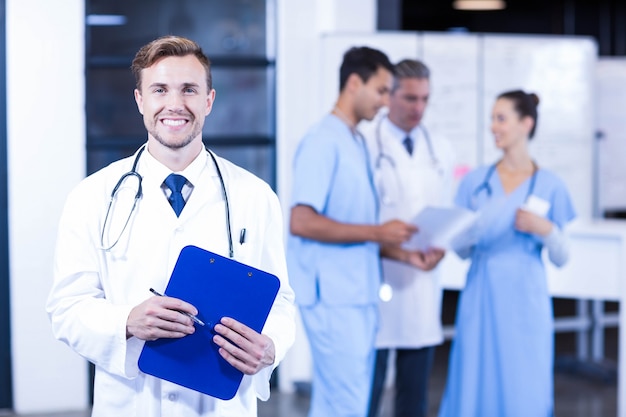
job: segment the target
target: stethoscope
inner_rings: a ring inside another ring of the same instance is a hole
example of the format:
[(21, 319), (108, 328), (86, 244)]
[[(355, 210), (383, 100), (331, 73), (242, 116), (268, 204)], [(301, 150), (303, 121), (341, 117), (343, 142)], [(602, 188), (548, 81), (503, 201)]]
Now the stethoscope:
[[(484, 191), (489, 199), (492, 195), (492, 188), (490, 184), (490, 180), (494, 173), (498, 162), (496, 162), (489, 167), (482, 182), (475, 189), (472, 194), (472, 204), (476, 209), (476, 201), (481, 192)], [(532, 160), (533, 169), (528, 190), (524, 201), (527, 201), (529, 197), (533, 194), (535, 186), (538, 168), (535, 162)]]
[[(386, 153), (385, 152), (382, 139), (381, 128), (382, 122), (387, 116), (380, 118), (377, 123), (375, 131), (375, 135), (378, 153), (376, 159), (375, 166), (378, 170), (386, 161), (395, 171), (396, 163), (392, 156)], [(442, 166), (434, 151), (434, 149), (428, 130), (421, 124), (417, 127), (422, 131), (428, 150), (431, 164), (436, 170), (439, 175), (443, 177), (444, 171)]]
[[(385, 148), (383, 144), (381, 128), (383, 120), (388, 116), (383, 116), (377, 121), (375, 131), (375, 137), (377, 149), (377, 154), (374, 166), (378, 178), (377, 183), (382, 203), (388, 205), (393, 204), (393, 191), (395, 187), (396, 194), (400, 192), (400, 179), (396, 167), (396, 162), (391, 155), (385, 152)], [(444, 174), (444, 170), (440, 162), (435, 153), (431, 138), (426, 128), (421, 123), (418, 127), (422, 132), (425, 140), (432, 166), (437, 174), (442, 178)], [(385, 185), (382, 178), (384, 172), (391, 172), (395, 186), (392, 184)]]
[[(101, 235), (101, 249), (105, 251), (109, 251), (117, 245), (128, 225), (139, 200), (142, 198), (142, 183), (143, 177), (137, 172), (137, 166), (140, 158), (146, 147), (144, 144), (138, 151), (133, 163), (131, 170), (121, 176), (113, 189), (111, 194), (105, 217)], [(110, 246), (105, 246), (104, 241), (104, 237), (111, 208), (116, 197), (118, 190), (126, 180), (136, 178), (138, 183), (132, 207), (129, 214), (119, 235)], [(234, 248), (232, 238), (229, 202), (224, 180), (218, 163), (216, 158), (210, 150), (206, 149), (213, 162), (217, 172), (221, 187), (222, 194), (225, 204), (225, 209), (226, 225), (229, 247), (229, 257), (234, 258)], [(245, 229), (241, 231), (244, 233)]]
[[(387, 165), (391, 172), (392, 170), (397, 193), (399, 192), (400, 184), (400, 179), (396, 167), (396, 163), (392, 156), (385, 152), (382, 139), (382, 123), (386, 116), (380, 117), (376, 124), (375, 133), (375, 137), (377, 149), (377, 154), (375, 162), (375, 169), (377, 174), (381, 177), (377, 182), (382, 203), (388, 205), (393, 204), (392, 192), (383, 184), (382, 173)], [(428, 149), (431, 165), (441, 178), (444, 174), (444, 170), (434, 151), (434, 148), (428, 131), (421, 123), (418, 127), (422, 132)], [(389, 302), (393, 297), (393, 290), (392, 286), (383, 280), (380, 285), (378, 295), (382, 302)]]

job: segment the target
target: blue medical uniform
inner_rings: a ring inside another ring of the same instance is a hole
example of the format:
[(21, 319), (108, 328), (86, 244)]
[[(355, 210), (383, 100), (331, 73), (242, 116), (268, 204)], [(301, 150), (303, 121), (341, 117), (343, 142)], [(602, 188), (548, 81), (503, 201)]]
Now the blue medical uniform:
[(496, 169), (488, 176), (489, 167), (482, 167), (468, 174), (460, 184), (456, 198), (456, 205), (482, 212), (477, 231), (478, 240), (471, 252), (471, 263), (465, 287), (460, 296), (457, 312), (455, 335), (450, 356), (448, 379), (439, 413), (439, 417), (547, 417), (553, 415), (553, 314), (541, 254), (543, 245), (541, 237), (514, 230), (515, 213), (530, 193), (550, 203), (550, 207), (546, 217), (561, 229), (576, 216), (565, 184), (552, 173), (543, 169), (537, 170), (535, 180), (528, 179), (509, 194), (505, 193)]
[[(311, 349), (313, 368), (312, 396), (309, 417), (347, 416), (366, 416), (373, 368), (374, 344), (377, 322), (377, 307), (380, 278), (379, 244), (371, 242), (349, 243), (327, 243), (289, 235), (287, 243), (287, 254), (289, 274)], [(327, 115), (305, 135), (296, 151), (293, 168), (292, 206), (305, 205), (312, 207), (320, 214), (338, 222), (373, 225), (378, 223), (378, 205), (368, 156), (363, 137), (351, 132), (347, 125), (334, 115)]]

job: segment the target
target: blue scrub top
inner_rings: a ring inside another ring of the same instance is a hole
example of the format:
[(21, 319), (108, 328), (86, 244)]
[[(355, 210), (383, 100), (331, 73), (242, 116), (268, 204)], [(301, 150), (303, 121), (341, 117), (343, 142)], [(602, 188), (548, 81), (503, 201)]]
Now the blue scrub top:
[[(293, 182), (291, 208), (297, 205), (309, 205), (319, 213), (337, 222), (370, 225), (378, 224), (378, 204), (365, 143), (361, 136), (352, 134), (347, 125), (334, 115), (327, 115), (304, 136), (296, 152), (293, 165)], [(380, 280), (379, 244), (373, 242), (342, 244), (326, 243), (290, 235), (287, 242), (287, 254), (290, 282), (296, 294), (297, 304), (304, 306), (321, 302), (331, 305), (360, 305), (377, 303)]]
[(543, 242), (540, 237), (514, 230), (516, 209), (520, 207), (531, 194), (550, 203), (546, 218), (555, 224), (562, 230), (564, 226), (574, 219), (576, 215), (569, 193), (563, 181), (551, 171), (544, 169), (539, 169), (535, 174), (535, 179), (529, 178), (519, 186), (509, 195), (505, 193), (499, 176), (493, 166), (482, 166), (466, 175), (459, 185), (455, 201), (455, 205), (476, 211), (481, 210), (481, 218), (479, 222), (479, 228), (476, 232), (481, 238), (474, 249), (480, 251), (485, 246), (489, 246), (489, 250), (494, 250), (491, 244), (494, 240), (498, 241), (498, 246), (502, 246), (503, 239), (508, 242), (515, 239), (530, 252), (542, 251)]

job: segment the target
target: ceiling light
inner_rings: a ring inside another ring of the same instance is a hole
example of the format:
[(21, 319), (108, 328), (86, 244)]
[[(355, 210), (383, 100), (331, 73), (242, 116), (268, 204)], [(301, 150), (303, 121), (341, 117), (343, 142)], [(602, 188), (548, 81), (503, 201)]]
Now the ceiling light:
[(124, 26), (127, 22), (127, 17), (123, 15), (118, 15), (96, 14), (91, 14), (86, 16), (86, 24), (89, 26)]
[(461, 10), (501, 10), (506, 8), (506, 3), (502, 0), (454, 0), (453, 5), (454, 9)]

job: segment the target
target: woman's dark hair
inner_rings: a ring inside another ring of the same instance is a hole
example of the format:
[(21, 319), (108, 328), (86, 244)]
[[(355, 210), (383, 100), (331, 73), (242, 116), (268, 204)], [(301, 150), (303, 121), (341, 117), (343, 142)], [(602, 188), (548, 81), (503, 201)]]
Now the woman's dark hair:
[(539, 101), (539, 97), (534, 93), (527, 93), (521, 90), (515, 90), (506, 92), (500, 94), (497, 98), (501, 100), (501, 98), (510, 100), (513, 102), (515, 111), (519, 114), (521, 118), (528, 116), (533, 120), (533, 126), (529, 134), (529, 138), (533, 138), (536, 128), (538, 115), (537, 108)]

